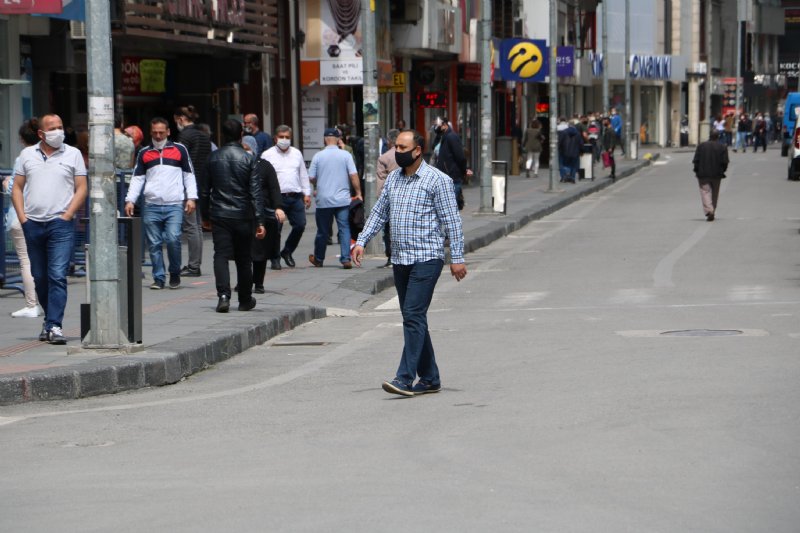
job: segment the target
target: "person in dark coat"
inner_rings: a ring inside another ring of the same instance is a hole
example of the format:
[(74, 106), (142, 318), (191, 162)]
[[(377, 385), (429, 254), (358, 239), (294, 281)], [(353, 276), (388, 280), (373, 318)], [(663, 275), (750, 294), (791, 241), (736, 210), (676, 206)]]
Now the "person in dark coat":
[(725, 175), (729, 162), (727, 146), (719, 142), (719, 132), (712, 129), (709, 140), (698, 145), (693, 160), (694, 171), (699, 183), (702, 205), (708, 222), (714, 221), (721, 182)]
[(562, 177), (562, 181), (573, 183), (577, 183), (577, 171), (579, 166), (581, 150), (583, 145), (583, 139), (581, 134), (575, 126), (570, 125), (559, 134), (558, 147), (564, 166), (567, 170), (567, 175)]
[[(211, 151), (211, 142), (210, 137), (195, 125), (198, 115), (194, 107), (190, 105), (177, 108), (174, 114), (174, 120), (179, 131), (178, 142), (186, 147), (194, 170), (197, 184), (199, 190), (206, 186), (207, 176), (207, 165)], [(202, 223), (200, 210), (184, 215), (183, 232), (186, 236), (188, 248), (188, 263), (181, 269), (181, 275), (187, 277), (197, 277), (201, 275), (202, 252), (203, 246)]]
[(222, 313), (229, 311), (231, 295), (229, 261), (235, 260), (237, 270), (239, 311), (249, 311), (257, 304), (252, 294), (251, 240), (255, 237), (262, 240), (266, 233), (263, 212), (261, 181), (255, 171), (256, 158), (244, 150), (241, 144), (243, 126), (238, 120), (227, 119), (222, 127), (224, 145), (210, 156), (208, 163), (208, 178), (201, 187), (200, 196), (203, 219), (211, 221), (214, 250), (214, 270), (218, 300), (216, 311)]
[(610, 178), (614, 181), (616, 177), (615, 174), (616, 168), (614, 156), (614, 150), (617, 144), (618, 139), (608, 118), (604, 118), (603, 123), (602, 146), (603, 152), (609, 154), (603, 158), (607, 159), (611, 170), (610, 173)]
[(445, 117), (439, 117), (434, 127), (434, 131), (439, 137), (438, 152), (435, 167), (449, 176), (453, 181), (458, 209), (462, 210), (464, 206), (464, 200), (462, 188), (462, 184), (464, 177), (472, 176), (472, 171), (468, 169), (467, 160), (460, 137), (453, 131), (449, 120)]
[(265, 224), (267, 233), (266, 238), (262, 240), (256, 239), (252, 240), (253, 281), (254, 287), (253, 292), (260, 295), (265, 293), (264, 283), (268, 260), (280, 256), (281, 239), (280, 234), (283, 223), (286, 219), (286, 215), (282, 208), (282, 198), (280, 186), (276, 171), (272, 163), (264, 159), (259, 158), (256, 164), (255, 172), (259, 176), (263, 198)]

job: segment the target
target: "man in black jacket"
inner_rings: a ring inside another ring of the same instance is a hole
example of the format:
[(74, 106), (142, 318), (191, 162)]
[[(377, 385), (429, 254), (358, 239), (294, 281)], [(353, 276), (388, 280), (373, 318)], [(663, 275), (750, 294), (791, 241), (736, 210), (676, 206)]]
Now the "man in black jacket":
[(467, 168), (467, 161), (460, 138), (452, 129), (448, 120), (446, 117), (439, 117), (434, 127), (434, 132), (439, 136), (438, 152), (435, 167), (446, 174), (453, 180), (458, 209), (462, 210), (464, 206), (464, 201), (462, 189), (462, 181), (465, 176), (472, 176), (472, 171)]
[(708, 222), (714, 221), (721, 181), (724, 177), (729, 163), (727, 146), (719, 142), (719, 132), (712, 129), (709, 140), (698, 145), (693, 160), (694, 171), (699, 183), (702, 205)]
[(237, 270), (239, 311), (247, 311), (255, 307), (256, 301), (252, 296), (251, 242), (255, 230), (256, 238), (263, 239), (266, 234), (260, 175), (256, 171), (256, 158), (245, 151), (241, 145), (242, 123), (233, 119), (227, 119), (222, 126), (223, 146), (211, 155), (208, 162), (208, 180), (201, 187), (200, 200), (204, 219), (211, 221), (214, 250), (214, 270), (218, 297), (217, 312), (225, 313), (229, 310), (231, 294), (228, 260), (235, 260)]

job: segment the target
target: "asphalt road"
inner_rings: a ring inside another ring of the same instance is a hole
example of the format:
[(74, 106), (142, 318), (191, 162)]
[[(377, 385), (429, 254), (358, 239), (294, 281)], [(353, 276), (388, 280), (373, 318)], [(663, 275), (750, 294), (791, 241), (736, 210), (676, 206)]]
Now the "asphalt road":
[(560, 211), (468, 257), (470, 274), (459, 284), (443, 273), (429, 318), (443, 378), (443, 393), (410, 399), (389, 396), (380, 389), (381, 379), (392, 378), (402, 345), (401, 319), (391, 290), (364, 305), (306, 325), (171, 387), (71, 402), (0, 407), (0, 531), (364, 531), (391, 530), (585, 532), (798, 532), (800, 524), (800, 184), (786, 181), (785, 162), (774, 149), (766, 154), (733, 154), (729, 177), (724, 183), (716, 222), (705, 222), (687, 153), (666, 154), (655, 166)]

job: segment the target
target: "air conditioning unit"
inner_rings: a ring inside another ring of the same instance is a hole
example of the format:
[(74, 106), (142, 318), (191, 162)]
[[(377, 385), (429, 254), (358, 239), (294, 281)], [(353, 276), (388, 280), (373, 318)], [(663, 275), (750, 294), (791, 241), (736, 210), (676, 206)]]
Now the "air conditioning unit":
[(70, 21), (70, 37), (73, 39), (86, 39), (85, 23), (78, 21)]

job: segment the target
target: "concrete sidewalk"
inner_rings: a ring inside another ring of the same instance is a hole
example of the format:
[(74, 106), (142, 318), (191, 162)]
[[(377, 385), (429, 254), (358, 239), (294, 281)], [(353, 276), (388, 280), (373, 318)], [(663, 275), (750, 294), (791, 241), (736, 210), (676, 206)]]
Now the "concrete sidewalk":
[[(41, 319), (13, 319), (9, 314), (25, 305), (18, 291), (0, 290), (0, 315), (6, 317), (0, 324), (0, 405), (41, 400), (70, 399), (173, 383), (308, 321), (326, 316), (326, 308), (356, 309), (371, 296), (393, 285), (391, 269), (382, 268), (386, 257), (369, 257), (361, 269), (343, 270), (336, 259), (338, 245), (329, 246), (325, 268), (314, 268), (308, 262), (316, 229), (312, 210), (300, 246), (294, 255), (298, 267), (266, 272), (266, 295), (255, 295), (259, 303), (251, 312), (237, 312), (235, 301), (228, 315), (214, 312), (217, 300), (212, 267), (213, 246), (208, 234), (205, 243), (201, 278), (183, 278), (181, 289), (156, 291), (148, 290), (151, 279), (149, 267), (145, 269), (146, 279), (142, 280), (144, 350), (133, 354), (98, 351), (83, 351), (67, 354), (80, 346), (79, 303), (88, 301), (86, 279), (70, 277), (68, 302), (63, 329), (69, 338), (68, 346), (53, 346), (36, 340), (41, 327)], [(480, 191), (474, 184), (464, 189), (466, 206), (462, 212), (466, 253), (477, 250), (533, 221), (612, 184), (605, 171), (597, 164), (595, 181), (584, 180), (577, 184), (558, 183), (558, 192), (548, 193), (548, 169), (541, 169), (538, 178), (510, 177), (508, 188), (508, 213), (504, 215), (477, 215)], [(624, 162), (620, 156), (617, 167), (618, 180), (650, 164), (647, 160)], [(231, 272), (235, 277), (235, 268), (231, 261)]]

